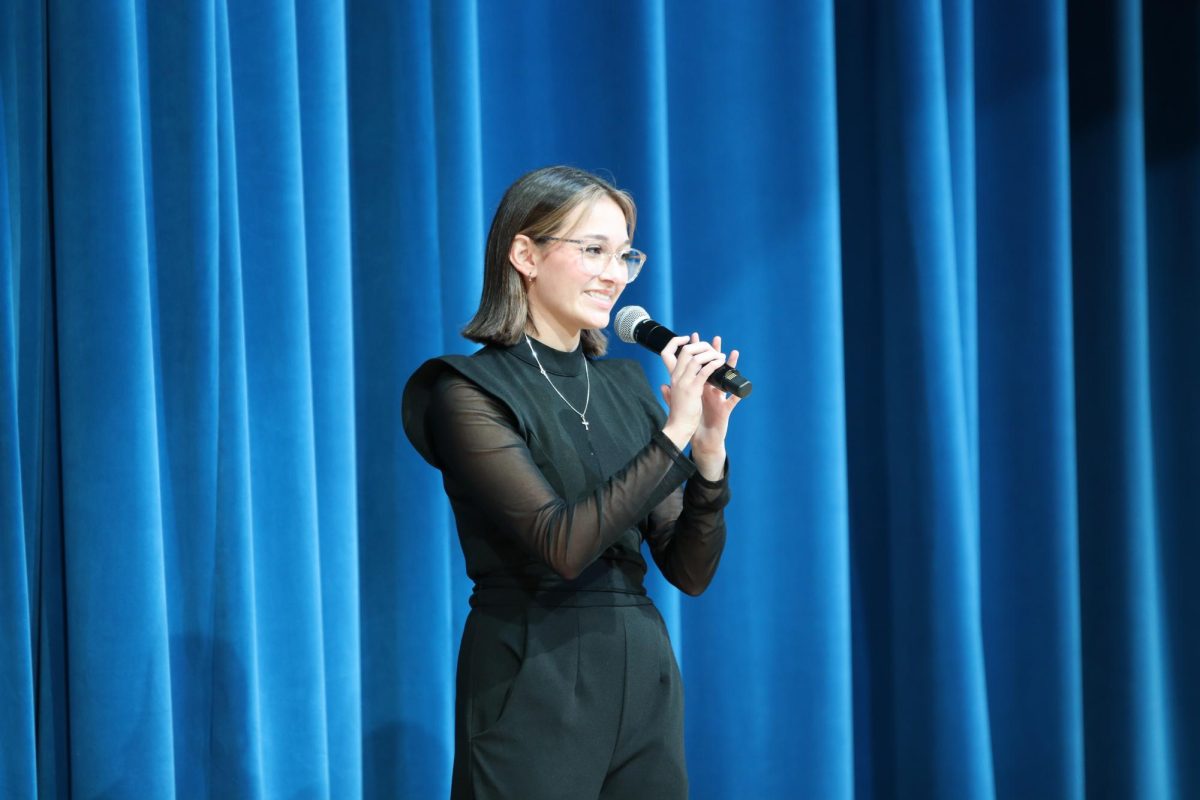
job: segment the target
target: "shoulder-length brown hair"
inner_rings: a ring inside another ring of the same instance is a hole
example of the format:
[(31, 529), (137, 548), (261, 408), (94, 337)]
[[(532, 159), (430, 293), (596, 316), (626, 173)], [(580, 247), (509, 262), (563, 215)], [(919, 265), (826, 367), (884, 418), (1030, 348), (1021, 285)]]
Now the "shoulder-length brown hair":
[[(636, 226), (636, 207), (630, 195), (594, 174), (568, 166), (549, 166), (527, 173), (510, 186), (501, 201), (492, 222), (485, 250), (485, 271), (480, 305), (474, 317), (461, 332), (464, 337), (480, 343), (507, 347), (517, 343), (526, 329), (533, 327), (525, 286), (520, 274), (508, 260), (512, 243), (516, 235), (523, 234), (534, 240), (560, 233), (561, 227), (577, 209), (588, 206), (605, 197), (612, 199), (623, 211), (631, 240)], [(584, 353), (592, 357), (605, 355), (608, 337), (600, 330), (586, 329), (580, 334)]]

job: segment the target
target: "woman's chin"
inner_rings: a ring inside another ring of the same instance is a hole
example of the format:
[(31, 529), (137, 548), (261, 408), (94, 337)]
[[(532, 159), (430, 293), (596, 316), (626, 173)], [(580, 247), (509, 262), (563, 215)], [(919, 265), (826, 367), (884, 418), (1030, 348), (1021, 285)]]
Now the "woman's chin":
[(587, 327), (598, 330), (603, 329), (608, 327), (610, 320), (610, 314), (608, 313), (590, 315)]

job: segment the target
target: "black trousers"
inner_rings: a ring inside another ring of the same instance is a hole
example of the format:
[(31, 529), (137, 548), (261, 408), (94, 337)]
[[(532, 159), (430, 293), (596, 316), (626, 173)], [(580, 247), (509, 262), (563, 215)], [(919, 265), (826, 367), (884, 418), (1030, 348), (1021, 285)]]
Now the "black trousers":
[(683, 741), (683, 701), (680, 675), (662, 618), (646, 597), (637, 605), (569, 607), (475, 607), (467, 618), (457, 671), (456, 732), (452, 800), (684, 800), (688, 793)]

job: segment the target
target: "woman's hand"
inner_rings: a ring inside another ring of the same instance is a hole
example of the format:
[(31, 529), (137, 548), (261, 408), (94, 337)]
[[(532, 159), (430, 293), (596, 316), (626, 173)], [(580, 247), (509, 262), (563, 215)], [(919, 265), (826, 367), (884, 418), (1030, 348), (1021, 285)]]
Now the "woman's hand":
[[(670, 410), (664, 432), (682, 451), (691, 441), (692, 456), (702, 476), (709, 480), (718, 480), (722, 477), (726, 455), (724, 442), (728, 427), (729, 415), (740, 399), (706, 383), (709, 376), (727, 360), (720, 351), (721, 339), (715, 336), (711, 345), (699, 339), (698, 334), (694, 333), (690, 337), (682, 336), (672, 339), (660, 353), (671, 377), (671, 384), (661, 386), (662, 395)], [(733, 350), (728, 360), (729, 366), (736, 366), (739, 353)]]
[[(713, 480), (719, 479), (723, 471), (726, 454), (725, 442), (730, 414), (741, 399), (735, 395), (729, 394), (716, 387), (706, 383), (702, 391), (702, 412), (701, 421), (692, 438), (692, 456), (706, 478)], [(725, 362), (731, 367), (736, 367), (739, 359), (739, 351), (733, 350)], [(711, 478), (705, 468), (706, 463), (715, 465), (715, 476)], [(721, 347), (721, 337), (717, 336), (713, 340), (713, 348), (719, 351)]]

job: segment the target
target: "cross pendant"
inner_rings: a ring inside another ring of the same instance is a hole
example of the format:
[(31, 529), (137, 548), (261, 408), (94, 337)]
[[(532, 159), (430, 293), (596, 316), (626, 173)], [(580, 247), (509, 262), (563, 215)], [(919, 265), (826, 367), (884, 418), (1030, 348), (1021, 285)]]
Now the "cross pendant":
[(590, 426), (587, 420), (582, 418), (581, 419), (582, 423), (585, 428), (585, 431), (590, 431)]

